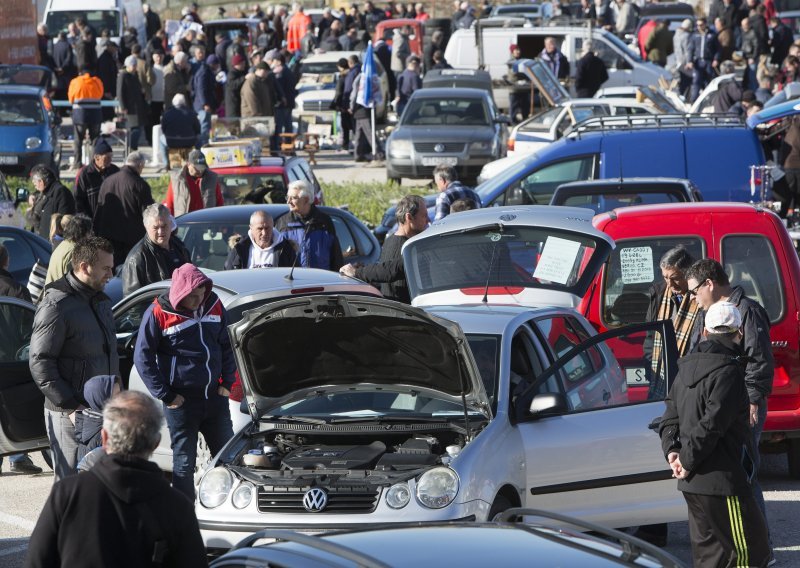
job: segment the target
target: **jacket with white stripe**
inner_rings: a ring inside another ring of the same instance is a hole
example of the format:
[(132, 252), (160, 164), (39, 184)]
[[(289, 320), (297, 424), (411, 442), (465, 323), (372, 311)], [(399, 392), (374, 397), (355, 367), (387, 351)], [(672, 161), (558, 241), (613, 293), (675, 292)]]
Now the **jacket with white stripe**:
[(153, 396), (169, 405), (179, 394), (186, 398), (209, 398), (215, 395), (220, 384), (230, 391), (235, 378), (235, 363), (227, 328), (227, 314), (218, 296), (211, 291), (196, 313), (177, 310), (171, 305), (167, 294), (158, 297), (145, 313), (138, 334), (134, 356), (134, 363), (144, 383)]

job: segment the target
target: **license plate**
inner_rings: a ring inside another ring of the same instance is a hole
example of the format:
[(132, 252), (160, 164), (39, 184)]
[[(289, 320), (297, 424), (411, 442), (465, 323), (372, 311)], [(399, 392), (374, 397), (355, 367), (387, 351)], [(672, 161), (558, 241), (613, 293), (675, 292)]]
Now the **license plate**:
[(422, 166), (435, 166), (442, 165), (453, 166), (457, 165), (458, 161), (458, 157), (422, 157)]
[(18, 164), (18, 156), (14, 155), (0, 155), (0, 164), (7, 165), (14, 165)]
[(625, 371), (626, 379), (628, 386), (648, 386), (649, 382), (646, 376), (646, 369), (638, 367), (636, 368), (626, 368)]

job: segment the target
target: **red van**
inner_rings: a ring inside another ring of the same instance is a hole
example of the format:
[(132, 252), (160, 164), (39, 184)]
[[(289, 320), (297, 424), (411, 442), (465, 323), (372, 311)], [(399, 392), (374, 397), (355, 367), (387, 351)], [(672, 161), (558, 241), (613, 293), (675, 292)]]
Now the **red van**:
[[(659, 260), (665, 252), (682, 243), (695, 258), (712, 257), (724, 266), (732, 284), (742, 286), (749, 297), (757, 301), (767, 310), (772, 326), (770, 332), (776, 367), (762, 442), (762, 451), (787, 451), (790, 476), (800, 479), (800, 279), (800, 262), (792, 240), (778, 216), (763, 207), (739, 203), (705, 203), (701, 202), (628, 207), (595, 216), (593, 225), (614, 238), (616, 247), (580, 304), (579, 309), (599, 331), (645, 320), (649, 299), (648, 290), (652, 283), (661, 278)], [(624, 345), (617, 345), (615, 353), (626, 371), (630, 394), (639, 393), (645, 398), (648, 385), (645, 362), (626, 356)]]

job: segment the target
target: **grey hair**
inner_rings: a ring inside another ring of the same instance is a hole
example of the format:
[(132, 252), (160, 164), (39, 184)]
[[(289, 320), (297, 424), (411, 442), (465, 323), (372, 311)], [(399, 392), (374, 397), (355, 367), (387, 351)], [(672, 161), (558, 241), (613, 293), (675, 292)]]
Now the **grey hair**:
[(680, 245), (668, 251), (663, 255), (660, 261), (660, 269), (666, 269), (672, 268), (684, 272), (691, 267), (695, 260), (683, 245)]
[(145, 155), (138, 151), (134, 151), (129, 153), (125, 161), (125, 165), (137, 167), (142, 167), (146, 164), (146, 160)]
[(720, 74), (729, 74), (735, 72), (735, 65), (733, 61), (727, 60), (720, 63)]
[(399, 201), (396, 207), (395, 214), (397, 223), (404, 226), (406, 222), (406, 215), (409, 214), (413, 217), (417, 214), (420, 209), (427, 209), (424, 198), (417, 195), (407, 195)]
[(170, 212), (168, 208), (162, 204), (158, 203), (153, 203), (144, 209), (142, 216), (144, 225), (147, 226), (152, 221), (158, 218), (169, 220)]
[(42, 180), (46, 185), (50, 185), (56, 178), (55, 174), (49, 167), (42, 164), (36, 164), (31, 168), (30, 173), (30, 177)]
[(110, 454), (115, 454), (128, 457), (149, 458), (160, 440), (160, 432), (163, 419), (163, 413), (153, 398), (141, 392), (127, 390), (119, 393), (111, 398), (106, 404), (103, 410), (103, 428), (107, 434), (106, 451)]
[(187, 104), (185, 95), (181, 93), (177, 93), (172, 99), (172, 104), (174, 107), (185, 106)]
[(249, 220), (249, 225), (252, 226), (257, 218), (264, 218), (264, 220), (273, 220), (272, 216), (266, 211), (262, 210), (257, 210), (252, 213)]
[(308, 198), (312, 203), (314, 199), (314, 193), (307, 181), (303, 180), (295, 180), (288, 185), (288, 191), (295, 190), (299, 191), (301, 197), (304, 196)]
[(447, 183), (453, 182), (458, 180), (458, 176), (456, 170), (451, 166), (441, 164), (435, 167), (433, 174), (434, 174), (434, 178), (439, 178), (443, 181)]

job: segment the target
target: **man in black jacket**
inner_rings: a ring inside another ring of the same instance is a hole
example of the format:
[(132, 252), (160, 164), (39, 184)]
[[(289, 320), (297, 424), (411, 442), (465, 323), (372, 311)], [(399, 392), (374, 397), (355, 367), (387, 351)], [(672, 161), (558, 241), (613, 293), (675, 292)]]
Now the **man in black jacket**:
[(232, 67), (228, 74), (224, 92), (225, 118), (236, 118), (241, 116), (241, 90), (247, 76), (247, 62), (246, 58), (236, 53), (231, 60)]
[(153, 202), (150, 185), (140, 176), (145, 164), (145, 158), (139, 151), (129, 153), (123, 167), (115, 174), (107, 178), (102, 184), (98, 198), (93, 224), (95, 234), (110, 240), (114, 247), (114, 266), (122, 264), (133, 246), (146, 234), (140, 220), (144, 209)]
[(706, 340), (698, 344), (697, 349), (679, 362), (678, 374), (666, 400), (666, 409), (661, 419), (659, 430), (663, 451), (688, 505), (690, 538), (694, 563), (698, 566), (766, 566), (770, 558), (766, 525), (751, 488), (753, 446), (750, 442), (748, 397), (744, 377), (744, 357), (740, 346), (742, 318), (736, 306), (728, 302), (717, 302), (707, 309), (703, 334)]
[(72, 194), (59, 180), (57, 175), (49, 168), (41, 163), (31, 167), (31, 181), (38, 194), (32, 207), (31, 218), (34, 224), (33, 230), (49, 242), (52, 216), (59, 213), (66, 214), (75, 214), (75, 201)]
[(103, 292), (104, 286), (113, 275), (113, 248), (107, 240), (99, 237), (89, 237), (76, 244), (72, 254), (72, 270), (63, 277), (47, 286), (36, 310), (31, 337), (29, 363), (32, 378), (45, 396), (45, 420), (52, 453), (55, 479), (59, 480), (76, 473), (77, 459), (77, 445), (74, 432), (74, 413), (85, 408), (82, 393), (83, 384), (90, 378), (99, 375), (120, 375), (111, 300)]
[(144, 210), (142, 217), (146, 234), (131, 250), (126, 259), (122, 270), (123, 292), (125, 296), (150, 283), (157, 282), (171, 278), (174, 270), (180, 266), (190, 261), (190, 255), (183, 243), (178, 237), (172, 234), (173, 222), (169, 211), (165, 205), (153, 203)]
[(106, 454), (87, 472), (55, 484), (32, 533), (25, 562), (26, 567), (82, 566), (149, 567), (159, 566), (188, 567), (207, 567), (204, 547), (192, 504), (166, 481), (158, 466), (147, 460), (159, 443), (163, 415), (156, 402), (146, 394), (134, 391), (124, 391), (114, 396), (103, 409), (102, 444)]
[(112, 163), (113, 151), (109, 143), (102, 137), (95, 143), (92, 161), (88, 165), (81, 168), (77, 176), (75, 184), (75, 193), (76, 209), (78, 213), (82, 213), (93, 219), (97, 206), (97, 200), (102, 183), (105, 179), (119, 171), (119, 167)]
[(584, 54), (578, 61), (576, 65), (576, 76), (575, 83), (576, 93), (579, 98), (592, 98), (599, 89), (608, 79), (608, 75), (605, 64), (592, 50), (592, 42), (584, 42)]
[(379, 284), (382, 294), (387, 298), (410, 304), (411, 302), (401, 251), (403, 244), (409, 239), (425, 230), (429, 222), (427, 209), (424, 198), (417, 195), (408, 195), (399, 201), (396, 209), (397, 231), (385, 240), (378, 263), (366, 266), (358, 266), (351, 264), (347, 264), (340, 269), (340, 273), (359, 279), (374, 285)]
[(239, 235), (239, 240), (232, 246), (224, 266), (225, 270), (248, 268), (261, 268), (293, 266), (297, 255), (295, 250), (298, 245), (274, 228), (274, 221), (270, 214), (264, 211), (255, 211), (250, 218), (248, 235), (243, 238)]

